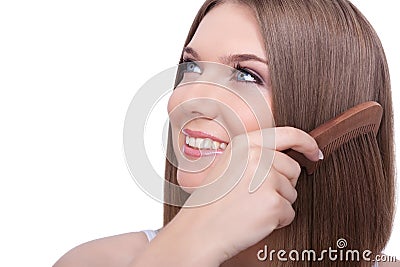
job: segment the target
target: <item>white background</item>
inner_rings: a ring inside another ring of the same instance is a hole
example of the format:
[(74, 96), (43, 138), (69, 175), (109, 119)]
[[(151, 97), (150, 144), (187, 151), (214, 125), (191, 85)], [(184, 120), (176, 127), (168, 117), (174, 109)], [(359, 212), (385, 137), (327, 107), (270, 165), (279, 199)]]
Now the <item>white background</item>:
[[(147, 1), (92, 1), (86, 0), (54, 1), (15, 1), (0, 1), (0, 247), (0, 266), (50, 266), (66, 251), (83, 242), (101, 237), (127, 232), (159, 228), (162, 224), (162, 205), (141, 192), (131, 178), (124, 161), (122, 138), (125, 113), (136, 90), (155, 74), (176, 64), (191, 23), (203, 0)], [(398, 132), (400, 120), (399, 96), (400, 76), (398, 27), (400, 21), (396, 6), (397, 1), (353, 0), (375, 27), (383, 43), (388, 59), (391, 72), (395, 110), (396, 132)], [(386, 250), (386, 254), (399, 256), (400, 224), (398, 215), (394, 231)], [(163, 168), (165, 162), (159, 162), (159, 167)], [(400, 144), (400, 137), (397, 133), (396, 140)]]

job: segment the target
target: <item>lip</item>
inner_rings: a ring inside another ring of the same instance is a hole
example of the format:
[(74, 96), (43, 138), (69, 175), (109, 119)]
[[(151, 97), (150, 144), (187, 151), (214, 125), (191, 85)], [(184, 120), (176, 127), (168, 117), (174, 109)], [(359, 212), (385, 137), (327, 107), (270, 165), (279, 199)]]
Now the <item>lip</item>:
[[(225, 150), (219, 149), (221, 148), (215, 149), (199, 149), (193, 148), (189, 146), (184, 142), (183, 143), (182, 152), (186, 155), (194, 158), (198, 158), (206, 156), (213, 156), (224, 153)], [(212, 140), (217, 142), (222, 143), (228, 144), (229, 143), (212, 135), (201, 131), (196, 131), (185, 128), (186, 129), (182, 129), (182, 133), (186, 136), (188, 136), (196, 138), (208, 138)]]
[(216, 137), (207, 133), (200, 131), (195, 131), (185, 128), (186, 129), (182, 129), (182, 133), (185, 135), (196, 138), (208, 138), (214, 141), (216, 141), (220, 143), (224, 143), (227, 144), (230, 142), (227, 142)]
[(196, 158), (198, 158), (206, 156), (212, 156), (216, 155), (221, 154), (225, 151), (220, 149), (215, 150), (203, 149), (196, 149), (189, 146), (185, 143), (184, 143), (182, 148), (182, 152), (187, 155)]

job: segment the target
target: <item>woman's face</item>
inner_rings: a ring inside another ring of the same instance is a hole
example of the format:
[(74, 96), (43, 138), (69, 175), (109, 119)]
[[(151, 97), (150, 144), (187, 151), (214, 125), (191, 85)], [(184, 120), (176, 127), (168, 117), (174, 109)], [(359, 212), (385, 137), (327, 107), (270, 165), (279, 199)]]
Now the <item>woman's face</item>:
[[(205, 70), (201, 68), (215, 68), (217, 74), (228, 73), (223, 70), (217, 70), (219, 66), (227, 65), (226, 70), (240, 69), (229, 78), (232, 90), (210, 83), (193, 83), (177, 87), (169, 99), (168, 110), (172, 131), (174, 152), (177, 156), (179, 166), (177, 174), (178, 184), (190, 193), (198, 186), (214, 167), (218, 165), (218, 161), (226, 146), (235, 135), (273, 126), (273, 119), (269, 112), (271, 105), (271, 93), (269, 73), (266, 57), (265, 46), (258, 23), (252, 10), (246, 6), (239, 4), (225, 3), (214, 8), (204, 17), (191, 41), (184, 50), (183, 61), (205, 61), (219, 63), (215, 64), (187, 63), (185, 70), (185, 75), (196, 75)], [(195, 171), (181, 168), (183, 159), (195, 165), (197, 160), (206, 158), (210, 160), (207, 166)]]

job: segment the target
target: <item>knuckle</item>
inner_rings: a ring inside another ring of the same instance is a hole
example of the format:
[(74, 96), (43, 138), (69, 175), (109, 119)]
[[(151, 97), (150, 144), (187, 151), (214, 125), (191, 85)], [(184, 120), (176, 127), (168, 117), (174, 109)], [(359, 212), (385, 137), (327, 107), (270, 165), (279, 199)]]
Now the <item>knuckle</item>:
[(281, 196), (277, 193), (276, 193), (272, 195), (269, 200), (270, 206), (270, 207), (273, 211), (278, 212), (282, 210), (283, 200)]
[(257, 163), (259, 161), (261, 154), (261, 149), (258, 147), (251, 147), (253, 148), (249, 149), (249, 161), (251, 161), (253, 163)]
[(287, 226), (292, 223), (294, 219), (296, 214), (295, 213), (294, 209), (292, 207), (286, 210), (285, 211), (284, 215), (281, 219), (280, 223), (280, 227), (284, 227)]
[(293, 208), (290, 208), (288, 212), (288, 220), (290, 224), (294, 219), (296, 214)]
[(287, 126), (282, 129), (283, 130), (283, 134), (285, 135), (292, 136), (296, 134), (297, 130), (297, 129), (291, 126)]
[(303, 131), (299, 129), (294, 127), (290, 127), (291, 134), (296, 138), (301, 138), (303, 134)]
[(298, 193), (296, 189), (294, 189), (293, 192), (293, 200), (292, 204), (295, 202), (298, 196)]
[(300, 175), (301, 171), (301, 167), (299, 163), (297, 161), (293, 160), (294, 162), (294, 168), (293, 166), (295, 173), (296, 177), (298, 177)]

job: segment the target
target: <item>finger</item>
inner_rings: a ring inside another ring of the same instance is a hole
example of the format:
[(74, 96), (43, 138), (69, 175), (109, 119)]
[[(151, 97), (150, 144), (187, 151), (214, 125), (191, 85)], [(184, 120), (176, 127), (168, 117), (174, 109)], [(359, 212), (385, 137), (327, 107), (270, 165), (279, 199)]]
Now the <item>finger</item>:
[(282, 211), (283, 213), (281, 217), (279, 218), (278, 227), (277, 225), (276, 229), (279, 229), (289, 225), (289, 224), (293, 222), (294, 219), (296, 214), (290, 202), (285, 199), (283, 201), (283, 207)]
[(301, 168), (297, 161), (293, 160), (292, 158), (285, 154), (281, 152), (265, 148), (259, 150), (257, 149), (255, 153), (259, 153), (260, 160), (257, 167), (256, 171), (250, 183), (249, 188), (249, 192), (252, 193), (256, 191), (261, 185), (267, 177), (272, 166), (277, 171), (282, 174), (292, 185), (294, 187), (296, 186), (299, 176), (301, 172)]
[(319, 148), (317, 143), (315, 139), (307, 133), (299, 129), (292, 127), (279, 127), (276, 134), (275, 138), (276, 146), (276, 150), (281, 151), (285, 150), (290, 148), (299, 152), (303, 154), (311, 160), (315, 161), (319, 161)]
[(274, 156), (277, 152), (273, 150), (265, 148), (257, 149), (259, 148), (255, 149), (252, 149), (250, 153), (251, 160), (257, 160), (255, 167), (255, 172), (250, 182), (248, 191), (251, 193), (257, 191), (264, 181), (268, 176), (273, 164)]
[(249, 132), (240, 136), (242, 142), (248, 139), (250, 145), (253, 145), (265, 147), (279, 151), (283, 151), (288, 149), (292, 149), (297, 151), (305, 155), (309, 159), (313, 161), (318, 161), (320, 156), (319, 149), (318, 145), (314, 138), (307, 133), (299, 129), (292, 127), (286, 126), (284, 127), (280, 127), (268, 128), (260, 130)]
[(266, 182), (264, 183), (269, 184), (270, 190), (272, 186), (273, 191), (274, 190), (282, 197), (288, 201), (292, 204), (296, 201), (297, 197), (297, 191), (291, 183), (288, 178), (280, 173), (274, 168), (272, 168)]
[(301, 167), (298, 162), (293, 159), (287, 155), (281, 152), (276, 152), (274, 157), (273, 164), (273, 168), (278, 172), (283, 175), (289, 180), (293, 187), (295, 187), (297, 183), (299, 176), (301, 172)]

